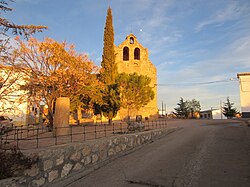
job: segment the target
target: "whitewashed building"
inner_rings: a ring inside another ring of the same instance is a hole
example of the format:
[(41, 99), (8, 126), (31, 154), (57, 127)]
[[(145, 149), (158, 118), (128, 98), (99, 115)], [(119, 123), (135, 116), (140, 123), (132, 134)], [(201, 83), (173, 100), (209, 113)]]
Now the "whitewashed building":
[(239, 80), (240, 84), (239, 83), (240, 91), (240, 99), (242, 115), (242, 118), (250, 118), (250, 72), (246, 72), (242, 73), (238, 73), (237, 76)]
[(200, 111), (200, 119), (227, 119), (223, 114), (221, 109), (212, 109), (208, 110)]
[(0, 65), (0, 115), (8, 116), (9, 118), (13, 119), (14, 124), (17, 125), (21, 125), (34, 124), (39, 122), (40, 115), (39, 108), (33, 101), (32, 103), (32, 98), (29, 98), (26, 92), (27, 91), (21, 90), (23, 84), (24, 86), (25, 82), (24, 76), (28, 76), (20, 72), (15, 71), (12, 67)]

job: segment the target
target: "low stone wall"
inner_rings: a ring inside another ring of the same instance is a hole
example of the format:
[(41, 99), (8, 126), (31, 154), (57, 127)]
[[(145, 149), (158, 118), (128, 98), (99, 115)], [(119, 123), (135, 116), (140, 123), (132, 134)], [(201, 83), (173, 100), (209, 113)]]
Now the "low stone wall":
[(83, 176), (109, 162), (118, 157), (128, 153), (134, 150), (139, 147), (143, 144), (151, 142), (154, 139), (160, 137), (176, 130), (174, 127), (170, 129), (161, 129), (149, 131), (142, 132), (133, 134), (124, 134), (97, 140), (88, 141), (80, 143), (72, 143), (63, 145), (55, 146), (44, 149), (39, 149), (31, 151), (24, 152), (24, 154), (29, 155), (35, 155), (39, 157), (39, 162), (31, 167), (32, 168), (23, 172), (20, 177), (5, 179), (0, 181), (0, 186), (12, 187), (17, 186), (46, 186), (49, 184), (57, 183), (61, 181), (66, 178), (68, 179), (76, 177)]

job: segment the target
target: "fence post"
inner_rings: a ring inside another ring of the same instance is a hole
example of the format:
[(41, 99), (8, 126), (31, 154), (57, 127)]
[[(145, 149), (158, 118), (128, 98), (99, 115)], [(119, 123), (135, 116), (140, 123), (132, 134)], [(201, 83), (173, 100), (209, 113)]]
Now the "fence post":
[(105, 130), (104, 128), (105, 134), (105, 138), (107, 136), (106, 131), (107, 131), (106, 126), (106, 124), (104, 124), (104, 126)]
[(29, 123), (27, 126), (27, 136), (28, 138), (29, 127)]
[(19, 129), (17, 129), (17, 148), (19, 148), (19, 141), (18, 143), (19, 139), (18, 135), (19, 131), (18, 133)]
[(8, 137), (8, 131), (6, 134), (5, 145), (7, 143)]
[(120, 129), (122, 135), (122, 123), (120, 123)]
[(57, 145), (57, 127), (54, 128), (55, 132), (55, 145)]
[(38, 148), (38, 144), (39, 138), (38, 134), (39, 132), (39, 128), (38, 126), (36, 130), (37, 130), (36, 134), (37, 132), (36, 140), (37, 138), (37, 144), (36, 148)]
[(72, 144), (73, 139), (72, 126), (71, 124), (70, 129), (71, 142)]
[(3, 138), (1, 136), (1, 148), (3, 145)]
[(97, 133), (96, 129), (96, 125), (94, 125), (95, 129), (94, 127), (95, 138), (95, 140), (97, 136), (96, 132)]
[(83, 133), (84, 135), (84, 142), (86, 139), (86, 134), (85, 129), (85, 125), (83, 125), (84, 130), (83, 128), (84, 132)]
[(21, 140), (22, 138), (22, 132), (23, 134), (22, 129), (23, 125), (21, 125)]
[(16, 139), (16, 134), (17, 126), (15, 126), (14, 129), (14, 142)]

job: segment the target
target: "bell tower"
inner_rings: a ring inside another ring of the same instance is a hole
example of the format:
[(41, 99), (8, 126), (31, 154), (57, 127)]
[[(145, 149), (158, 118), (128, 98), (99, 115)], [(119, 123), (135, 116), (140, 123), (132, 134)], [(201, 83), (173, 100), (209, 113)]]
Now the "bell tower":
[[(144, 117), (149, 117), (158, 114), (157, 99), (157, 87), (156, 89), (157, 81), (157, 72), (156, 68), (152, 63), (149, 58), (148, 51), (148, 49), (143, 47), (137, 40), (136, 36), (135, 35), (131, 33), (125, 39), (119, 46), (115, 47), (115, 55), (116, 53), (115, 61), (117, 64), (118, 72), (121, 73), (123, 72), (128, 73), (133, 73), (135, 72), (140, 75), (145, 75), (151, 78), (151, 85), (150, 85), (153, 89), (155, 96), (153, 100), (151, 101), (145, 106), (139, 110), (140, 111), (135, 112), (133, 117), (136, 115), (141, 115)], [(127, 110), (124, 111), (124, 113), (122, 109), (119, 113), (120, 118), (124, 118), (127, 114)]]

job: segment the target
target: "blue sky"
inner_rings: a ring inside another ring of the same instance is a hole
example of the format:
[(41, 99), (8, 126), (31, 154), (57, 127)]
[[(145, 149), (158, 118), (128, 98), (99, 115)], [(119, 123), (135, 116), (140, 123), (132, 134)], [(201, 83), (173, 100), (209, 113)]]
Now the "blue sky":
[[(56, 40), (75, 44), (77, 51), (87, 53), (92, 60), (98, 65), (100, 65), (103, 45), (103, 35), (107, 9), (110, 4), (112, 9), (115, 34), (115, 44), (119, 45), (130, 32), (134, 33), (141, 44), (149, 50), (149, 57), (153, 64), (157, 67), (158, 73), (158, 105), (161, 106), (162, 100), (167, 106), (168, 112), (172, 111), (181, 96), (186, 100), (195, 98), (200, 101), (202, 109), (218, 108), (221, 100), (223, 103), (228, 95), (238, 109), (240, 109), (239, 84), (236, 77), (239, 72), (250, 72), (250, 0), (193, 0), (16, 0), (16, 3), (11, 3), (11, 7), (15, 9), (12, 13), (5, 15), (18, 24), (30, 24), (45, 25), (49, 27), (48, 31), (34, 35), (39, 38), (50, 37)], [(201, 83), (221, 81), (225, 82), (204, 84), (191, 84), (194, 83)], [(229, 80), (234, 77), (233, 81)]]

